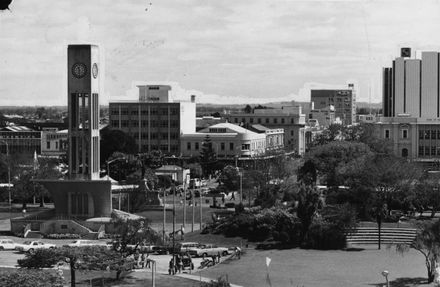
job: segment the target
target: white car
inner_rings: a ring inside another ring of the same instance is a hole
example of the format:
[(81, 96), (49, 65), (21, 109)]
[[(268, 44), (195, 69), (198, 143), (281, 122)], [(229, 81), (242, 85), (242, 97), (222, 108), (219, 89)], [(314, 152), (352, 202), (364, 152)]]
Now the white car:
[(54, 245), (56, 244), (43, 243), (45, 242), (37, 241), (25, 241), (24, 243), (20, 244), (16, 244), (15, 250), (19, 251), (20, 252), (27, 252), (32, 253), (37, 249), (49, 249), (57, 247)]
[(67, 246), (70, 247), (74, 247), (91, 246), (107, 246), (106, 242), (101, 241), (87, 240), (74, 240), (74, 241), (68, 244)]
[(218, 256), (218, 255), (223, 256), (227, 256), (229, 253), (228, 248), (214, 246), (216, 245), (204, 244), (206, 245), (201, 245), (198, 247), (193, 248), (189, 249), (189, 254), (192, 256), (197, 257)]
[(14, 250), (16, 246), (16, 245), (13, 240), (9, 239), (0, 239), (0, 249), (1, 251), (6, 250)]

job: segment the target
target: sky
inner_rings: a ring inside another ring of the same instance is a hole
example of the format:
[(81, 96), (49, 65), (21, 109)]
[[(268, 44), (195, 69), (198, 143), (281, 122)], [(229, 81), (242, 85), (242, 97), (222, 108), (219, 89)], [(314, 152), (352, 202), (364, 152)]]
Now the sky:
[(185, 99), (194, 93), (199, 103), (223, 103), (228, 104), (261, 103), (276, 101), (310, 101), (309, 88), (314, 87), (341, 87), (352, 81), (359, 88), (357, 101), (381, 102), (381, 67), (390, 66), (393, 59), (399, 55), (400, 47), (408, 46), (416, 50), (429, 50), (440, 51), (440, 29), (440, 0), (351, 0), (347, 1), (245, 0), (236, 1), (182, 0), (126, 0), (122, 1), (106, 0), (14, 0), (10, 6), (11, 11), (0, 11), (0, 105), (67, 105), (67, 44), (98, 43), (101, 51), (101, 80), (103, 84), (100, 99), (101, 104), (119, 100), (135, 100), (137, 96), (136, 83), (172, 83), (175, 97)]

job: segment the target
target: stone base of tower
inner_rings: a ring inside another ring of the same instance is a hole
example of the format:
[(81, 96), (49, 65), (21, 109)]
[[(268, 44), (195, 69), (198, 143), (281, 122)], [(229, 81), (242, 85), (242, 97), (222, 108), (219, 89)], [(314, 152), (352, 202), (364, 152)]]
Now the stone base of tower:
[(99, 217), (110, 217), (112, 212), (111, 187), (111, 182), (107, 180), (39, 180), (38, 182), (41, 184), (51, 193), (55, 208), (55, 216), (60, 218), (67, 217), (72, 217), (85, 219)]

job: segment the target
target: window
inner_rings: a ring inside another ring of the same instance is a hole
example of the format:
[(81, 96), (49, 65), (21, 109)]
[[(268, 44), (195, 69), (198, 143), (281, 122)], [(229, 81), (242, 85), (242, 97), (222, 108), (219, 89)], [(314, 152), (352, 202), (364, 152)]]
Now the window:
[(426, 130), (424, 133), (424, 138), (426, 139), (430, 139), (430, 134), (429, 130)]
[(224, 151), (225, 149), (225, 144), (223, 141), (221, 144), (221, 151)]
[(436, 131), (435, 130), (431, 130), (431, 139), (436, 139)]
[(265, 120), (266, 124), (269, 124), (269, 118), (266, 118)]
[(425, 153), (425, 155), (429, 156), (430, 154), (430, 150), (428, 146), (426, 146), (424, 147)]
[(291, 135), (292, 137), (294, 135), (294, 131), (292, 129), (290, 133)]
[(282, 125), (283, 124), (285, 123), (285, 119), (283, 117), (281, 120)]
[(229, 147), (231, 151), (234, 150), (234, 144), (232, 141), (230, 144), (229, 142)]
[(162, 139), (168, 139), (168, 133), (162, 133)]
[(251, 124), (252, 123), (254, 122), (254, 118), (250, 118), (249, 120)]
[(118, 127), (118, 121), (114, 120), (111, 121), (111, 126), (114, 127)]
[(148, 110), (141, 110), (141, 115), (147, 115), (148, 114)]
[(419, 139), (424, 139), (424, 132), (425, 131), (421, 130), (419, 132)]
[(59, 145), (58, 141), (56, 142), (55, 143), (55, 149), (57, 149), (58, 151)]
[(273, 121), (274, 124), (277, 124), (278, 123), (278, 119), (276, 118), (274, 118)]
[(261, 124), (262, 120), (261, 122), (261, 118), (258, 118), (257, 120), (258, 124)]
[(195, 150), (199, 150), (199, 142), (195, 142)]
[(436, 155), (436, 148), (437, 150), (436, 146), (431, 146), (431, 155), (434, 156)]
[(47, 141), (46, 146), (47, 149), (50, 149), (50, 141)]
[(144, 127), (148, 126), (148, 120), (142, 120), (141, 123), (142, 126)]
[(389, 139), (390, 137), (390, 130), (386, 129), (385, 132), (385, 139)]
[(402, 155), (402, 157), (408, 157), (408, 149), (404, 148), (403, 148), (401, 153)]
[(242, 144), (242, 150), (249, 150), (250, 148), (250, 144)]
[(191, 144), (189, 141), (187, 144), (187, 150), (191, 150)]
[(138, 111), (136, 110), (132, 110), (131, 113), (131, 115), (138, 115)]
[(424, 147), (423, 146), (419, 146), (419, 156), (423, 156), (424, 154)]
[(238, 123), (238, 118), (234, 118), (234, 123)]
[(408, 137), (408, 130), (407, 129), (403, 129), (402, 132), (402, 138), (407, 139)]

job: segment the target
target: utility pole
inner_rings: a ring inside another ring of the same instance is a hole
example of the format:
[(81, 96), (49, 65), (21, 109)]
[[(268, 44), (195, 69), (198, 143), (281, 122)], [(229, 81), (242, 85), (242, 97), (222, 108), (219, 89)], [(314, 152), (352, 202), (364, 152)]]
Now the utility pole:
[(164, 202), (166, 202), (165, 198), (166, 200), (166, 190), (167, 189), (163, 188), (163, 242), (165, 245), (165, 233), (166, 217), (166, 203)]
[(175, 255), (175, 187), (176, 186), (172, 185), (171, 190), (173, 194), (173, 253), (172, 251), (173, 257), (173, 267), (174, 267), (176, 263), (175, 260), (176, 260)]
[(200, 232), (202, 229), (202, 193), (203, 192), (199, 191), (200, 197)]
[(183, 214), (183, 228), (185, 228), (186, 220), (186, 190), (187, 192), (186, 185), (186, 177), (187, 176), (183, 177), (184, 174), (183, 169), (183, 165), (181, 169), (182, 170), (183, 186), (184, 199)]
[(192, 233), (194, 231), (195, 215), (195, 196), (194, 191), (195, 190), (191, 189), (192, 206), (192, 225), (191, 229)]

